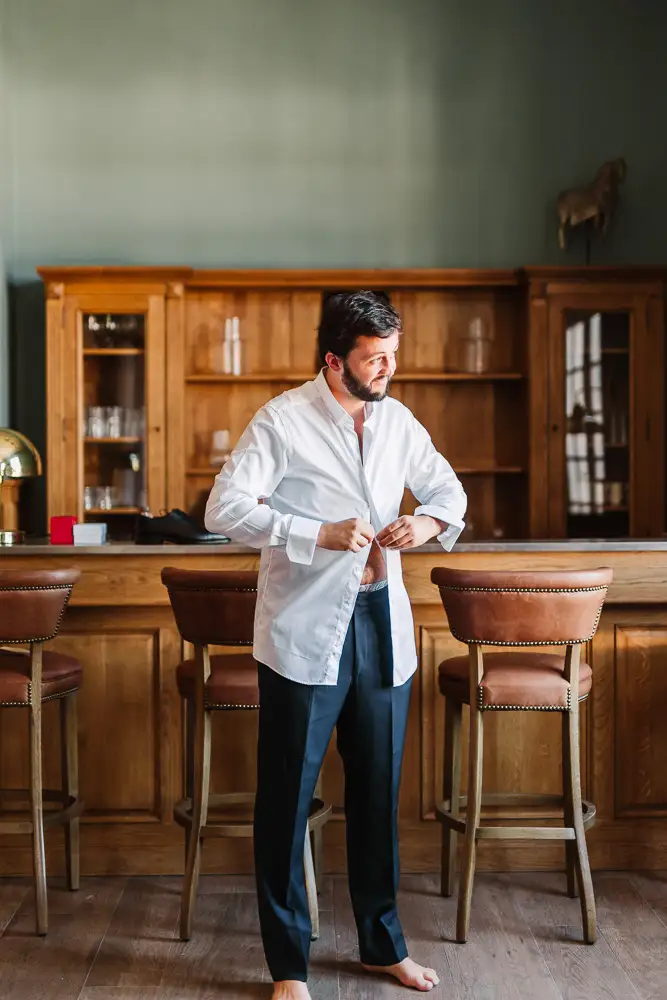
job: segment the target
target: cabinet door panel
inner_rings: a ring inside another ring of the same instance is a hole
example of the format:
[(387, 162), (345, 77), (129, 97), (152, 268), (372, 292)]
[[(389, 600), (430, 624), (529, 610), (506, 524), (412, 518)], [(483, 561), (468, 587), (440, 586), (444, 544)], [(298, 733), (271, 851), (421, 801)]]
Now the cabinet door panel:
[(48, 305), (49, 376), (49, 421), (48, 458), (49, 514), (72, 514), (80, 520), (105, 520), (111, 537), (131, 538), (133, 524), (132, 515), (146, 504), (155, 511), (165, 506), (166, 473), (165, 422), (165, 299), (162, 291), (122, 291), (100, 288), (64, 291), (62, 299)]
[[(647, 322), (647, 297), (584, 294), (553, 297), (549, 303), (549, 437), (548, 460), (549, 484), (549, 533), (551, 537), (618, 538), (657, 534), (660, 529), (660, 512), (662, 505), (662, 417), (660, 413), (663, 378), (660, 324)], [(652, 496), (651, 478), (655, 478), (657, 499)]]

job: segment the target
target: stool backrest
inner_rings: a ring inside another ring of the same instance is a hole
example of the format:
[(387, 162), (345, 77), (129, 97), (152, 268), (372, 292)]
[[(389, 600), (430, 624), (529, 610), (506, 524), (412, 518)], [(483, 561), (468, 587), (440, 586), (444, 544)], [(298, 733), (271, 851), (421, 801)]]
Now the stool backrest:
[(496, 645), (568, 645), (586, 643), (595, 633), (608, 587), (612, 580), (613, 572), (609, 567), (587, 570), (560, 571), (498, 572), (473, 571), (438, 568), (432, 570), (431, 580), (439, 589), (452, 634), (461, 641), (471, 644)]
[(64, 611), (74, 586), (81, 576), (77, 568), (57, 570), (0, 570), (0, 643), (33, 643), (44, 642), (54, 638), (58, 631)]
[(183, 639), (198, 645), (248, 646), (253, 644), (254, 620), (257, 593), (258, 573), (253, 571), (192, 571), (167, 567), (162, 570), (161, 579), (168, 591), (177, 626)]

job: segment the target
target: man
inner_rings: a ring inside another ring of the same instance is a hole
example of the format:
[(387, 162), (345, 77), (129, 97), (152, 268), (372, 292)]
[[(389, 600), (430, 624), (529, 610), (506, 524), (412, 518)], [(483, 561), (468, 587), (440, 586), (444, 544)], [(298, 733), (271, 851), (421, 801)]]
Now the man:
[[(268, 402), (253, 418), (215, 482), (207, 505), (206, 528), (262, 550), (253, 653), (259, 664), (260, 703), (257, 795), (255, 813), (255, 864), (262, 936), (276, 1000), (308, 999), (306, 980), (311, 927), (304, 884), (303, 849), (308, 813), (321, 763), (334, 727), (344, 765), (349, 886), (358, 933), (361, 962), (368, 969), (393, 975), (404, 984), (428, 991), (438, 982), (437, 974), (409, 959), (396, 908), (399, 869), (397, 831), (398, 792), (411, 682), (417, 663), (411, 607), (402, 579), (400, 552), (436, 538), (449, 551), (463, 527), (466, 497), (457, 477), (408, 408), (387, 396), (402, 330), (399, 315), (384, 297), (364, 291), (328, 296), (317, 335), (323, 368), (315, 379)], [(397, 516), (406, 485), (421, 503), (413, 516)]]

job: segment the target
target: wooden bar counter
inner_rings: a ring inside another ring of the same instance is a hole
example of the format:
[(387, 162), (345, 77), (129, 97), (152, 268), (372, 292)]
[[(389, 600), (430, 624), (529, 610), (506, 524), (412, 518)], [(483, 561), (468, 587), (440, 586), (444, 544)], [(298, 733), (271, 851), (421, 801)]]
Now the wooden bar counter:
[[(403, 555), (404, 576), (414, 609), (420, 664), (414, 682), (403, 775), (401, 810), (402, 870), (433, 871), (439, 867), (439, 827), (434, 818), (434, 804), (441, 785), (444, 710), (437, 686), (437, 663), (464, 649), (451, 635), (429, 572), (436, 565), (492, 569), (558, 569), (610, 565), (615, 574), (596, 637), (585, 654), (594, 669), (594, 692), (582, 712), (582, 771), (585, 797), (597, 803), (598, 823), (588, 836), (593, 868), (667, 869), (667, 542), (532, 542), (459, 544), (451, 555), (433, 544)], [(165, 565), (187, 568), (251, 569), (258, 566), (258, 553), (239, 546), (140, 546), (117, 544), (88, 548), (29, 544), (0, 552), (2, 568), (54, 568), (75, 565), (83, 571), (53, 648), (78, 656), (85, 666), (79, 709), (81, 793), (86, 805), (82, 834), (82, 873), (177, 873), (183, 871), (183, 832), (172, 821), (172, 810), (183, 789), (183, 721), (174, 668), (184, 652), (159, 575)], [(485, 791), (559, 792), (561, 767), (560, 718), (554, 713), (491, 714), (486, 723)], [(215, 713), (213, 786), (218, 792), (254, 789), (257, 713)], [(480, 843), (478, 866), (499, 870), (562, 867), (562, 845), (495, 841)], [(27, 786), (26, 713), (6, 708), (0, 715), (2, 786)], [(327, 870), (345, 870), (342, 768), (332, 745), (324, 766), (324, 795), (333, 802), (335, 815), (325, 832)], [(207, 871), (241, 872), (253, 870), (250, 841), (209, 841), (203, 858)], [(1, 837), (0, 874), (17, 874), (31, 871), (28, 838)], [(44, 706), (45, 778), (57, 787), (60, 761), (55, 704)], [(56, 832), (47, 836), (49, 872), (58, 873), (62, 858)]]

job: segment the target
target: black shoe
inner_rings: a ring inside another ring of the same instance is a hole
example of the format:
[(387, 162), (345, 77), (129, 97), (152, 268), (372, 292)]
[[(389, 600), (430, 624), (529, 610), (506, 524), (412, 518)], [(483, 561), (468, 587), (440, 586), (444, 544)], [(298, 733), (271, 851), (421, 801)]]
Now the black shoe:
[(141, 514), (137, 519), (135, 530), (135, 544), (159, 544), (166, 542), (177, 544), (223, 544), (231, 541), (227, 536), (212, 533), (201, 527), (195, 519), (180, 509), (173, 509), (167, 513), (157, 517), (147, 514)]

